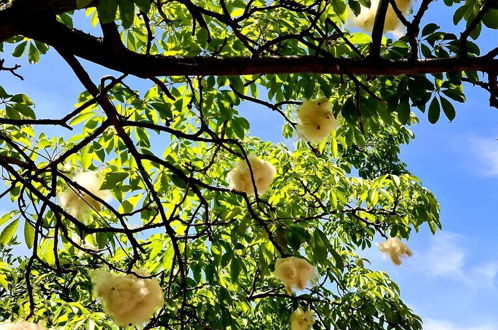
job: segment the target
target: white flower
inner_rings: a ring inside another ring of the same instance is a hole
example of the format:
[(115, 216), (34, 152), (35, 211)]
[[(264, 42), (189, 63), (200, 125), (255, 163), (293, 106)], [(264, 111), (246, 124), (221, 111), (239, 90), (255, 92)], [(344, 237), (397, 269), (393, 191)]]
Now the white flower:
[(45, 327), (41, 325), (36, 324), (23, 320), (18, 320), (14, 322), (4, 322), (0, 323), (0, 330), (45, 330)]
[[(77, 218), (84, 213), (92, 210), (99, 211), (101, 210), (101, 203), (84, 192), (77, 189), (76, 187), (69, 186), (58, 196), (62, 207), (67, 210), (70, 214)], [(100, 186), (102, 182), (98, 175), (98, 173), (94, 171), (90, 171), (86, 172), (81, 172), (74, 176), (72, 180), (87, 190), (94, 195), (107, 202), (111, 196), (110, 192), (107, 190), (100, 190)]]
[(389, 238), (386, 242), (379, 244), (379, 250), (389, 255), (393, 263), (397, 265), (401, 265), (401, 259), (400, 259), (403, 255), (412, 256), (411, 250), (402, 242), (397, 238)]
[(291, 315), (291, 330), (307, 330), (311, 329), (311, 328), (315, 322), (314, 317), (314, 313), (311, 309), (305, 312), (300, 308), (297, 308)]
[[(252, 154), (249, 154), (248, 159), (251, 166), (254, 182), (256, 186), (258, 194), (262, 195), (267, 191), (273, 180), (276, 171), (275, 167), (266, 161), (258, 159), (256, 155)], [(249, 167), (246, 161), (243, 160), (236, 163), (233, 169), (229, 173), (227, 178), (230, 184), (230, 189), (249, 194), (254, 194), (254, 186)]]
[[(370, 8), (363, 7), (359, 15), (352, 20), (353, 24), (365, 31), (370, 32), (372, 31), (379, 2), (379, 0), (371, 0), (371, 4)], [(393, 31), (397, 34), (399, 34), (401, 29), (401, 22), (393, 9), (391, 5), (389, 5), (386, 15), (384, 26), (384, 32)], [(411, 9), (412, 5), (412, 0), (396, 0), (397, 8), (402, 12), (404, 16), (408, 15)]]
[(298, 120), (297, 129), (299, 136), (310, 142), (319, 142), (328, 137), (331, 131), (336, 128), (337, 122), (333, 115), (330, 102), (325, 98), (321, 98), (317, 99), (304, 101), (297, 111), (297, 116)]
[(303, 291), (308, 284), (308, 282), (312, 281), (317, 278), (318, 278), (318, 274), (314, 266), (308, 263), (305, 259), (294, 257), (288, 257), (286, 258), (279, 258), (276, 263), (275, 267), (275, 271), (278, 278), (283, 282), (286, 289), (289, 293), (293, 293), (293, 289), (296, 288)]
[[(98, 270), (93, 273), (94, 294), (102, 300), (104, 311), (113, 318), (116, 324), (122, 326), (140, 324), (149, 320), (157, 309), (161, 308), (164, 303), (162, 291), (158, 280), (153, 278), (149, 279), (143, 279), (131, 274), (122, 276), (117, 276), (103, 270)], [(138, 272), (142, 276), (149, 276), (144, 272)]]

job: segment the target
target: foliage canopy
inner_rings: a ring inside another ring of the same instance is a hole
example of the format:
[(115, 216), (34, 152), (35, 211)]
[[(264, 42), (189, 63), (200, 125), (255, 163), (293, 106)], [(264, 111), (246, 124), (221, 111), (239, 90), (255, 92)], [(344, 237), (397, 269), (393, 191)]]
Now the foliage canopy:
[[(421, 320), (399, 299), (399, 289), (386, 273), (370, 270), (356, 251), (372, 246), (374, 239), (394, 237), (405, 239), (426, 224), (434, 234), (440, 226), (438, 201), (398, 158), (399, 146), (414, 138), (409, 126), (419, 121), (412, 109), (423, 113), (434, 124), (444, 116), (451, 121), (456, 117), (454, 102), (465, 102), (464, 82), (489, 90), (491, 106), (498, 107), (497, 63), (498, 47), (483, 55), (478, 47), (481, 29), (498, 29), (498, 4), (491, 0), (443, 0), (455, 24), (462, 28), (460, 35), (444, 31), (434, 22), (421, 26), (425, 14), (434, 5), (432, 0), (419, 0), (405, 19), (394, 0), (380, 0), (372, 32), (357, 32), (349, 18), (371, 4), (368, 0), (303, 0), (299, 1), (227, 0), (0, 0), (0, 40), (2, 48), (35, 64), (52, 46), (68, 64), (84, 88), (74, 106), (63, 118), (42, 119), (30, 97), (0, 85), (0, 163), (6, 188), (0, 196), (11, 200), (17, 207), (0, 217), (0, 319), (28, 318), (66, 329), (118, 328), (92, 296), (91, 271), (105, 267), (116, 273), (135, 273), (141, 268), (161, 282), (165, 304), (145, 328), (220, 329), (280, 329), (288, 327), (291, 313), (299, 308), (316, 312), (315, 328), (356, 329), (421, 329)], [(249, 102), (274, 112), (281, 119), (283, 138), (296, 136), (296, 110), (303, 100), (326, 97), (340, 126), (319, 144), (298, 139), (293, 146), (265, 141), (250, 135), (250, 123), (237, 111)], [(246, 161), (252, 153), (276, 167), (275, 177), (267, 193), (251, 195), (229, 189), (227, 175), (237, 162)], [(274, 275), (277, 257), (303, 257), (319, 271), (318, 282), (292, 296)], [(58, 197), (69, 185), (94, 199), (94, 210), (78, 214), (61, 207)], [(113, 198), (108, 202), (73, 178), (80, 171), (97, 171), (103, 178), (99, 189), (111, 191)], [(407, 33), (398, 39), (382, 32), (387, 7), (392, 5)], [(77, 56), (121, 73), (93, 82)], [(83, 11), (92, 25), (101, 27), (102, 37), (80, 32), (81, 19), (74, 14)], [(2, 74), (21, 75), (10, 56), (0, 62)], [(68, 139), (49, 134), (47, 125), (72, 132)], [(149, 84), (147, 89), (131, 86), (129, 76), (141, 77)], [(28, 257), (14, 255), (12, 248), (23, 243), (31, 251)], [(482, 82), (480, 73), (486, 73), (488, 80)]]

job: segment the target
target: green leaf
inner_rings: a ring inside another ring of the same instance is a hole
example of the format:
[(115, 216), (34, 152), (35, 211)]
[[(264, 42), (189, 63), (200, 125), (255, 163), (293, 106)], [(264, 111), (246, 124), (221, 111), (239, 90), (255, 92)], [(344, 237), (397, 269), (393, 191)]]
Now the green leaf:
[(33, 103), (32, 101), (27, 95), (23, 94), (16, 94), (11, 97), (11, 101), (18, 103), (21, 103), (27, 105), (33, 105)]
[(435, 234), (437, 230), (437, 227), (435, 223), (431, 221), (431, 222), (428, 223), (431, 231), (433, 235), (434, 234)]
[(434, 23), (430, 23), (425, 26), (422, 31), (422, 36), (426, 36), (433, 33), (441, 27)]
[(411, 114), (409, 103), (406, 101), (401, 101), (397, 107), (398, 118), (402, 125), (403, 123), (403, 125), (407, 124), (410, 118), (410, 112)]
[(344, 262), (342, 258), (332, 245), (327, 237), (325, 233), (318, 229), (316, 229), (314, 233), (315, 236), (317, 240), (319, 240), (326, 246), (328, 250), (332, 255), (335, 261), (336, 267), (341, 271), (343, 270), (344, 266)]
[(466, 11), (467, 6), (462, 6), (456, 10), (453, 17), (453, 21), (454, 25), (457, 25), (464, 16)]
[(341, 112), (342, 116), (351, 124), (355, 124), (357, 120), (357, 115), (356, 106), (352, 98), (348, 98), (344, 105), (343, 106)]
[(315, 230), (313, 234), (312, 245), (314, 258), (321, 263), (325, 262), (327, 259), (328, 251), (327, 247), (325, 243), (321, 238), (319, 233), (317, 232), (320, 230)]
[(172, 268), (172, 264), (174, 256), (174, 251), (173, 246), (171, 243), (168, 248), (165, 252), (163, 256), (162, 263), (165, 270), (169, 270)]
[(13, 109), (14, 107), (17, 111), (17, 112), (22, 114), (26, 117), (33, 119), (37, 118), (33, 110), (30, 106), (24, 104), (18, 103), (13, 106)]
[(296, 225), (290, 225), (287, 229), (286, 236), (290, 246), (297, 250), (301, 245), (303, 243), (309, 240), (310, 239), (310, 235), (309, 234), (305, 229), (300, 226)]
[(109, 240), (108, 234), (107, 233), (99, 232), (97, 233), (96, 234), (96, 238), (97, 246), (101, 249), (105, 248)]
[(80, 9), (85, 7), (90, 4), (93, 0), (76, 0), (76, 5), (77, 9)]
[(119, 3), (119, 9), (121, 21), (124, 28), (130, 28), (133, 23), (135, 15), (134, 14), (134, 3), (130, 0), (120, 0)]
[(319, 152), (322, 153), (323, 153), (323, 149), (324, 150), (327, 143), (327, 139), (324, 139), (319, 143), (318, 148)]
[(229, 79), (231, 83), (231, 85), (233, 89), (241, 94), (244, 94), (244, 86), (243, 82), (240, 77), (236, 76), (237, 77), (230, 77)]
[(440, 105), (436, 97), (434, 97), (431, 102), (431, 103), (429, 107), (428, 116), (429, 122), (433, 124), (437, 122), (439, 120), (440, 114)]
[(2, 225), (10, 219), (12, 218), (12, 214), (9, 212), (5, 214), (0, 218), (0, 226)]
[(45, 54), (48, 51), (49, 47), (45, 43), (35, 40), (34, 43), (36, 47), (39, 51), (41, 54)]
[(27, 221), (25, 221), (24, 228), (24, 234), (25, 242), (28, 248), (30, 249), (33, 247), (35, 235), (35, 228)]
[(0, 244), (7, 245), (11, 241), (15, 234), (19, 223), (19, 219), (16, 219), (6, 226), (0, 234)]
[(230, 275), (232, 282), (236, 282), (239, 276), (241, 269), (241, 265), (239, 260), (237, 259), (239, 258), (234, 257), (231, 262), (230, 267)]
[(455, 118), (456, 114), (455, 108), (454, 107), (446, 98), (442, 97), (440, 97), (441, 104), (443, 108), (443, 110), (447, 118), (451, 121)]
[(158, 111), (162, 119), (163, 118), (172, 118), (173, 116), (171, 109), (171, 105), (169, 103), (163, 102), (153, 102), (149, 104), (156, 110)]
[(150, 9), (151, 5), (151, 1), (149, 0), (134, 0), (135, 4), (139, 7), (140, 10), (146, 13), (148, 13)]
[(5, 98), (9, 97), (9, 96), (8, 92), (7, 94), (4, 88), (0, 86), (0, 98)]
[(30, 64), (34, 64), (38, 62), (40, 58), (40, 53), (33, 43), (31, 43), (29, 47), (28, 58), (28, 60)]
[(377, 190), (375, 189), (371, 189), (369, 192), (368, 196), (368, 200), (371, 205), (376, 205), (376, 204), (378, 201), (379, 196)]
[(21, 118), (19, 113), (14, 107), (10, 105), (6, 105), (6, 112), (7, 118), (12, 119), (16, 119), (16, 120)]
[(180, 188), (184, 189), (185, 187), (186, 189), (187, 184), (184, 179), (180, 176), (176, 174), (172, 174), (171, 179), (174, 184)]
[(331, 148), (332, 156), (337, 159), (339, 157), (338, 146), (338, 145), (336, 137), (336, 132), (334, 131), (332, 132), (331, 143)]
[(117, 0), (99, 0), (97, 8), (98, 11), (98, 15), (101, 23), (105, 23), (104, 24), (113, 22), (115, 19), (116, 12), (118, 7)]
[(333, 249), (329, 249), (335, 261), (336, 266), (341, 272), (344, 268), (344, 262), (342, 258), (338, 252), (335, 249), (331, 248)]
[(346, 4), (342, 1), (333, 1), (332, 4), (333, 9), (336, 16), (337, 15), (341, 20), (341, 21), (345, 22), (347, 17), (347, 8)]
[(126, 172), (111, 172), (106, 174), (104, 181), (101, 186), (101, 189), (112, 189), (116, 187), (118, 182), (122, 182), (128, 177), (128, 173)]
[(484, 16), (482, 22), (489, 28), (494, 29), (498, 29), (498, 9), (490, 9)]
[(69, 123), (70, 126), (74, 126), (92, 117), (95, 114), (92, 112), (83, 112), (85, 113), (81, 113), (72, 119)]
[(50, 265), (54, 267), (56, 258), (55, 260), (54, 250), (53, 239), (44, 239), (40, 246), (41, 254), (41, 258)]
[(444, 94), (454, 100), (459, 102), (463, 102), (466, 100), (465, 96), (461, 90), (460, 89), (461, 86), (458, 87), (460, 88), (446, 89), (442, 91), (443, 93)]
[(15, 47), (14, 51), (12, 53), (13, 56), (16, 57), (22, 57), (26, 49), (27, 41), (23, 41)]
[(205, 28), (202, 27), (198, 29), (196, 33), (196, 39), (199, 45), (204, 46), (207, 44), (209, 37), (209, 31)]
[(5, 290), (7, 291), (8, 289), (8, 282), (7, 282), (5, 277), (4, 275), (0, 275), (0, 284), (4, 289)]

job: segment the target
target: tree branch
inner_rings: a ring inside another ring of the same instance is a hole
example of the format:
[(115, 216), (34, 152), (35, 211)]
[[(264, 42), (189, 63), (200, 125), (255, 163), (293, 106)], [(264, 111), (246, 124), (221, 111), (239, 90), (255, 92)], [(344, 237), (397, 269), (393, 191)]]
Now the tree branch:
[(22, 80), (24, 80), (24, 78), (15, 71), (20, 68), (20, 65), (17, 65), (17, 64), (12, 67), (5, 67), (4, 65), (5, 61), (4, 59), (0, 59), (0, 71), (7, 71)]
[(144, 78), (157, 76), (200, 75), (237, 75), (291, 73), (319, 73), (340, 74), (345, 68), (350, 74), (387, 75), (422, 74), (427, 73), (473, 71), (490, 71), (498, 69), (498, 60), (483, 57), (467, 59), (463, 58), (429, 59), (415, 61), (401, 60), (390, 61), (379, 58), (353, 59), (333, 58), (335, 57), (322, 58), (315, 56), (280, 56), (256, 58), (246, 57), (198, 57), (152, 56), (142, 55), (126, 49), (117, 50), (106, 47), (100, 39), (66, 26), (54, 20), (34, 23), (32, 29), (24, 30), (23, 35), (38, 40), (77, 56), (111, 69)]
[(386, 15), (388, 8), (389, 4), (389, 0), (379, 0), (379, 2), (372, 31), (372, 41), (370, 47), (370, 52), (369, 56), (373, 58), (380, 58), (380, 50), (383, 32), (384, 32), (384, 26)]

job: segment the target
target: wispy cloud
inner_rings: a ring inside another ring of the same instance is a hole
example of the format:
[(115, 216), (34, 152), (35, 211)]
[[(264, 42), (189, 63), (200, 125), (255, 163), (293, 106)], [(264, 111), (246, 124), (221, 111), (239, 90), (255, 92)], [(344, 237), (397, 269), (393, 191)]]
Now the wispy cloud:
[(464, 264), (465, 253), (460, 243), (464, 238), (455, 233), (442, 232), (431, 240), (431, 244), (428, 250), (421, 255), (419, 266), (426, 268), (429, 273), (433, 275), (461, 275)]
[(442, 277), (461, 282), (471, 287), (485, 287), (493, 290), (497, 289), (495, 285), (498, 272), (498, 260), (481, 260), (476, 264), (471, 262), (471, 257), (470, 252), (466, 250), (466, 240), (463, 235), (451, 232), (440, 232), (437, 236), (431, 238), (427, 250), (419, 252), (412, 265), (417, 268), (422, 272), (434, 276)]
[(424, 319), (424, 330), (498, 330), (498, 324), (492, 323), (487, 324), (471, 325), (464, 325), (466, 326), (456, 324), (450, 321), (445, 320), (429, 319)]
[(479, 170), (480, 173), (487, 176), (498, 177), (498, 140), (494, 138), (470, 137), (468, 141), (469, 141), (469, 148), (477, 159), (479, 163), (475, 164), (474, 168)]

